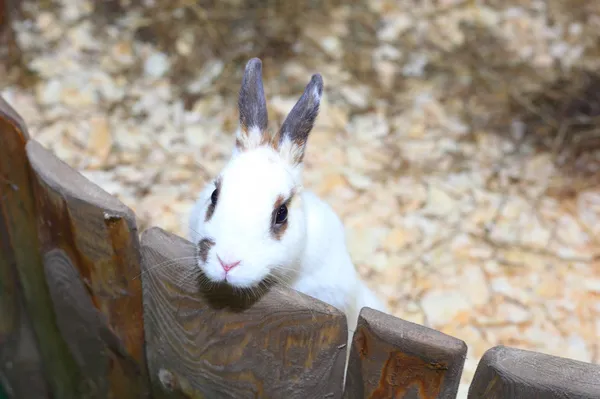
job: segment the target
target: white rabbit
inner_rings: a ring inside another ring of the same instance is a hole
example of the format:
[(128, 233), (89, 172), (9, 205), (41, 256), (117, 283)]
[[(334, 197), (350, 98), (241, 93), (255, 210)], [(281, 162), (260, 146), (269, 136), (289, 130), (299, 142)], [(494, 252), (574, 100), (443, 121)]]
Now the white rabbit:
[(238, 101), (240, 124), (232, 157), (215, 179), (202, 190), (191, 212), (189, 223), (189, 238), (197, 247), (197, 264), (207, 278), (215, 282), (226, 282), (235, 287), (246, 288), (255, 287), (267, 278), (285, 282), (298, 291), (330, 304), (345, 313), (348, 323), (350, 342), (361, 307), (368, 307), (386, 312), (386, 308), (360, 278), (348, 253), (343, 224), (330, 206), (302, 186), (303, 159), (308, 137), (318, 113), (323, 89), (323, 80), (319, 74), (313, 75), (304, 92), (289, 114), (278, 132), (272, 135), (267, 132), (268, 116), (262, 80), (262, 62), (254, 57), (246, 65)]

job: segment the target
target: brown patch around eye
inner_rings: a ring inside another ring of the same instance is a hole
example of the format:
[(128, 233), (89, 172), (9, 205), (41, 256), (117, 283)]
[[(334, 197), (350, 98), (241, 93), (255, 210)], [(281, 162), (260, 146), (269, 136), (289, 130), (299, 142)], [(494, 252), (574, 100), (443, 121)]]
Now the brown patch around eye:
[[(208, 222), (211, 218), (214, 212), (216, 204), (212, 204), (212, 198), (209, 199), (210, 202), (207, 208), (205, 218), (205, 222)], [(218, 193), (220, 193), (221, 187), (221, 180), (222, 179), (218, 178), (215, 183), (215, 189), (216, 189)], [(211, 198), (212, 196), (212, 191), (211, 193)]]
[(208, 206), (205, 217), (205, 222), (208, 222), (211, 218), (214, 212), (214, 209), (215, 207), (212, 203)]
[(197, 255), (199, 259), (200, 259), (202, 263), (206, 263), (210, 249), (216, 244), (213, 240), (205, 238), (205, 239), (200, 240), (197, 247)]
[(288, 208), (295, 194), (295, 190), (293, 190), (287, 198), (287, 199), (282, 195), (278, 196), (274, 204), (274, 209), (272, 213), (270, 232), (272, 236), (275, 240), (281, 240), (288, 226), (288, 222), (287, 218), (284, 223), (278, 224), (276, 222), (277, 213), (280, 207), (285, 204)]

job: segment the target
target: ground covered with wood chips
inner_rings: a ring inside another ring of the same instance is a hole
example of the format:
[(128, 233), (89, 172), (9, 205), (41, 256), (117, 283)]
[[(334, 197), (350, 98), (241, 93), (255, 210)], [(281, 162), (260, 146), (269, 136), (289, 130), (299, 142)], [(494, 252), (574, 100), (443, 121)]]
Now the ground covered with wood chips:
[(329, 1), (312, 10), (288, 9), (259, 1), (245, 14), (184, 1), (145, 7), (137, 3), (123, 8), (114, 0), (97, 10), (91, 0), (27, 3), (15, 23), (22, 67), (2, 68), (1, 93), (25, 119), (33, 137), (77, 170), (131, 207), (138, 216), (140, 229), (155, 225), (186, 236), (186, 217), (201, 186), (223, 166), (231, 152), (237, 120), (236, 99), (244, 63), (254, 55), (262, 58), (272, 128), (281, 123), (315, 71), (322, 74), (325, 84), (324, 104), (308, 145), (304, 184), (330, 203), (345, 223), (350, 251), (360, 272), (398, 317), (429, 326), (465, 340), (469, 347), (461, 390), (463, 396), (484, 351), (495, 344), (504, 344), (596, 363), (600, 361), (600, 80), (593, 72), (600, 66), (600, 3), (580, 1), (371, 1), (341, 6)]

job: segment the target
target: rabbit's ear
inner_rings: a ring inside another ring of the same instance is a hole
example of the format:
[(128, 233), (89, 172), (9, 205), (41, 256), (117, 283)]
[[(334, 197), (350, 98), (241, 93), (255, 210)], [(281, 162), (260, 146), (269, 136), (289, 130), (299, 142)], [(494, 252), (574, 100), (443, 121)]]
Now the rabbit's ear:
[(294, 164), (299, 164), (302, 162), (308, 137), (312, 129), (319, 111), (320, 102), (323, 90), (323, 80), (320, 74), (314, 74), (311, 78), (298, 102), (296, 103), (283, 123), (278, 134), (279, 141), (278, 146), (280, 152)]
[(267, 108), (262, 79), (262, 63), (260, 59), (256, 58), (252, 58), (247, 63), (245, 69), (238, 100), (240, 127), (236, 139), (236, 147), (235, 152), (255, 147), (261, 143), (263, 137), (266, 133), (268, 122)]

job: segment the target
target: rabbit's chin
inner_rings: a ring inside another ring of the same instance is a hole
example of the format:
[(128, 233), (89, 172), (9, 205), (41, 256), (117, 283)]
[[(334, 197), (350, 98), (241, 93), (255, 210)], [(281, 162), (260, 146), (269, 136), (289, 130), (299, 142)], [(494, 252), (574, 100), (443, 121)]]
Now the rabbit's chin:
[(244, 289), (250, 289), (257, 288), (262, 282), (266, 280), (267, 276), (264, 276), (264, 278), (250, 278), (239, 276), (232, 275), (228, 275), (224, 278), (223, 282), (235, 288)]
[(227, 273), (222, 269), (212, 269), (209, 267), (198, 265), (205, 276), (210, 282), (220, 284), (226, 284), (234, 288), (245, 289), (252, 289), (257, 287), (269, 280), (270, 272), (262, 273), (259, 275), (254, 274), (252, 275), (247, 275), (240, 273), (235, 269)]

